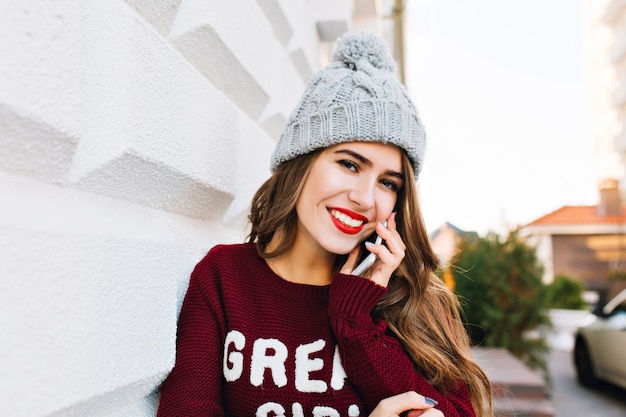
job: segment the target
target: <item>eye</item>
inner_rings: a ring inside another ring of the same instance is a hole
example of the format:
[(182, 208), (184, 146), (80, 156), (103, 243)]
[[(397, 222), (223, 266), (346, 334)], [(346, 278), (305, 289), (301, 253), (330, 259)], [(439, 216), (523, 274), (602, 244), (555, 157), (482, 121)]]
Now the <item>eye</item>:
[(387, 188), (392, 191), (396, 192), (399, 190), (400, 186), (394, 181), (390, 179), (382, 178), (379, 182), (383, 187)]
[(338, 161), (339, 164), (348, 170), (354, 172), (358, 172), (359, 168), (359, 166), (357, 164), (350, 160), (343, 159)]

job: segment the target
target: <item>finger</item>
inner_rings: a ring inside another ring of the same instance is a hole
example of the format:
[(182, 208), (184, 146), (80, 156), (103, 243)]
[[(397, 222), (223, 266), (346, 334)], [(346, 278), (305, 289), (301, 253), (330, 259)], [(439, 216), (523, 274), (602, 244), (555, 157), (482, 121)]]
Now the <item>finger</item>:
[(386, 417), (397, 416), (404, 412), (412, 410), (430, 410), (435, 404), (434, 400), (428, 399), (428, 400), (423, 396), (413, 391), (410, 391), (382, 400), (370, 415), (370, 417)]
[(407, 413), (407, 417), (445, 417), (445, 416), (442, 411), (435, 408), (429, 408), (431, 409), (423, 410), (412, 410)]
[(397, 227), (396, 218), (397, 212), (393, 211), (387, 219), (387, 227), (391, 230), (395, 231)]
[(387, 220), (387, 228), (385, 228), (380, 224), (376, 226), (376, 232), (385, 240), (385, 244), (391, 252), (403, 252), (407, 249), (402, 238), (396, 228), (395, 218), (395, 214), (393, 212)]
[(368, 250), (377, 255), (378, 259), (376, 263), (369, 274), (369, 278), (381, 286), (387, 286), (390, 278), (394, 271), (398, 268), (405, 256), (405, 251), (406, 247), (397, 231), (383, 228), (379, 225), (376, 230), (385, 241), (385, 245), (369, 245)]
[(348, 258), (343, 266), (340, 271), (343, 274), (351, 274), (351, 271), (355, 268), (358, 258), (360, 251), (359, 245), (357, 245), (349, 254)]

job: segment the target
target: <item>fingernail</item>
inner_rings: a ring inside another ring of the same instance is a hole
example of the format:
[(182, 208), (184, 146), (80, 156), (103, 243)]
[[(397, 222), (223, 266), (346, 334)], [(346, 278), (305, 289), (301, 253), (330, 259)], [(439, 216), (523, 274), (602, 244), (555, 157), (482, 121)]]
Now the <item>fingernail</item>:
[(374, 244), (373, 242), (369, 241), (365, 241), (365, 246), (373, 246)]
[(438, 402), (435, 400), (429, 397), (425, 397), (425, 402), (426, 404), (435, 406), (438, 405)]

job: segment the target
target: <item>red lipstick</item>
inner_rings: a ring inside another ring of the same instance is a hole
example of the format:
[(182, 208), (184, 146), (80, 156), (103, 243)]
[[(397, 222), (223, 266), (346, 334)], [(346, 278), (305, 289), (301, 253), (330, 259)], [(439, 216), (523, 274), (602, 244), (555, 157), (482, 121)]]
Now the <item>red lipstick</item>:
[[(334, 224), (338, 229), (344, 233), (353, 235), (359, 233), (363, 228), (365, 224), (367, 224), (368, 220), (366, 217), (359, 214), (346, 209), (340, 208), (332, 207), (328, 208), (329, 214)], [(331, 210), (335, 210), (344, 214), (354, 219), (359, 220), (363, 222), (360, 226), (356, 227), (350, 226), (343, 223), (339, 221), (336, 217), (332, 215)]]

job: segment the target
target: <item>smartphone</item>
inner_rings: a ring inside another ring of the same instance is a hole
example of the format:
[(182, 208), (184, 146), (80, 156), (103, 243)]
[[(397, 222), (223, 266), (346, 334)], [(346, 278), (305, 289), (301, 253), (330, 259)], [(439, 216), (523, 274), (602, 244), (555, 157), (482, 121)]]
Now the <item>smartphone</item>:
[[(374, 253), (370, 253), (352, 270), (352, 275), (362, 276), (374, 263), (376, 260), (376, 256)], [(377, 236), (373, 244), (381, 244), (383, 239), (379, 236)], [(383, 227), (387, 228), (387, 221), (383, 222)]]

